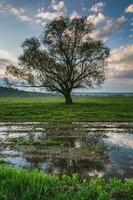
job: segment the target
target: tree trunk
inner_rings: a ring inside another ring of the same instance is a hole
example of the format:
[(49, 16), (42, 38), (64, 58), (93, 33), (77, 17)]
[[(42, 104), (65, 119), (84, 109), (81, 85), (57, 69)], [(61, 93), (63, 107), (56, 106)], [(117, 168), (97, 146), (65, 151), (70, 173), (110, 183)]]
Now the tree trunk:
[(73, 103), (72, 98), (70, 93), (69, 93), (65, 95), (64, 94), (65, 99), (65, 103), (68, 104), (72, 104)]

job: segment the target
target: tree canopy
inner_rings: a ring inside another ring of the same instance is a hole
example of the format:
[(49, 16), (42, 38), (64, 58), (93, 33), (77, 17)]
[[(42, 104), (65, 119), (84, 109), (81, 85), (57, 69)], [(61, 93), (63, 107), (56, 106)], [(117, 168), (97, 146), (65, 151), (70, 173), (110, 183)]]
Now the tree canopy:
[(46, 25), (44, 31), (39, 39), (34, 37), (25, 40), (22, 46), (23, 50), (23, 54), (19, 58), (19, 64), (16, 66), (11, 66), (7, 67), (7, 74), (12, 75), (18, 79), (26, 81), (27, 84), (34, 87), (38, 87), (45, 88), (49, 90), (58, 92), (64, 96), (67, 104), (71, 104), (72, 102), (71, 93), (73, 89), (83, 87), (87, 88), (92, 88), (96, 85), (101, 85), (105, 78), (105, 73), (107, 66), (107, 59), (109, 55), (109, 50), (104, 44), (101, 40), (97, 40), (91, 37), (91, 34), (94, 29), (94, 25), (88, 21), (86, 17), (76, 18), (73, 19), (61, 17), (60, 18), (52, 21)]

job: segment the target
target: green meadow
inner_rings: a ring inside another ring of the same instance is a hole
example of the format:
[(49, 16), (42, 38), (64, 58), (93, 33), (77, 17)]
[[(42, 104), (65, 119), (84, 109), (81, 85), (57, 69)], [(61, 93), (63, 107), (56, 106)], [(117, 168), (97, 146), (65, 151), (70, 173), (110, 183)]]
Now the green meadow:
[(64, 105), (64, 97), (53, 97), (23, 98), (19, 98), (11, 97), (9, 98), (0, 98), (0, 121), (10, 121), (14, 122), (21, 121), (34, 121), (61, 122), (65, 123), (75, 121), (129, 121), (133, 121), (133, 97), (73, 97), (74, 105)]

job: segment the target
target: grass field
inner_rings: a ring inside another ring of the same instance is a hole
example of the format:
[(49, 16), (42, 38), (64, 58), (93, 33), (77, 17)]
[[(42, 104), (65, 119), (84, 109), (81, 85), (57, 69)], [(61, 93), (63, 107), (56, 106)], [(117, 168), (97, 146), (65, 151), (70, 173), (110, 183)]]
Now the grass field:
[(13, 122), (22, 121), (36, 121), (61, 122), (84, 121), (133, 121), (133, 97), (73, 97), (74, 103), (73, 105), (65, 105), (63, 97), (41, 97), (37, 98), (0, 98), (0, 121), (15, 121)]
[(71, 178), (66, 176), (61, 179), (58, 178), (60, 177), (46, 175), (37, 171), (33, 171), (29, 172), (25, 170), (16, 171), (15, 169), (1, 166), (0, 169), (0, 200), (90, 200), (133, 200), (133, 180), (126, 180), (122, 181), (117, 179), (112, 179), (105, 181), (102, 179), (97, 179), (85, 181), (86, 180), (82, 181), (75, 177)]

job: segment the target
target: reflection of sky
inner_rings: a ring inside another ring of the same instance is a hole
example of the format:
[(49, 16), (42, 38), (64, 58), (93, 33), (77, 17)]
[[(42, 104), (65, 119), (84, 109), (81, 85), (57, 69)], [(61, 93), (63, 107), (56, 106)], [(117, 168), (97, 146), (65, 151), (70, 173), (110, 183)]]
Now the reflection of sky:
[(17, 169), (21, 167), (30, 167), (30, 163), (26, 162), (28, 161), (22, 157), (16, 156), (18, 157), (9, 157), (11, 156), (4, 158), (4, 159), (7, 163), (11, 163), (9, 164), (16, 167), (14, 168), (18, 168)]
[(113, 145), (119, 146), (122, 147), (133, 148), (133, 134), (122, 133), (124, 134), (118, 133), (119, 134), (111, 133), (113, 134), (108, 134), (108, 138), (106, 140), (107, 142)]
[(67, 0), (62, 1), (58, 0), (53, 1), (51, 0), (35, 0), (29, 1), (25, 0), (21, 1), (13, 0), (0, 0), (0, 22), (1, 26), (0, 31), (0, 78), (3, 78), (4, 74), (3, 65), (11, 63), (16, 63), (16, 59), (22, 52), (20, 46), (25, 39), (30, 37), (34, 35), (38, 37), (41, 33), (44, 28), (44, 24), (49, 21), (50, 17), (58, 16), (60, 13), (69, 16), (71, 16), (75, 14), (79, 16), (91, 16), (91, 19), (96, 22), (97, 31), (94, 35), (100, 36), (106, 43), (111, 49), (112, 54), (110, 61), (110, 68), (108, 73), (107, 80), (103, 86), (103, 88), (94, 91), (109, 92), (133, 92), (133, 65), (132, 67), (133, 59), (133, 44), (132, 40), (133, 32), (133, 12), (131, 9), (132, 0), (111, 0), (109, 1), (105, 0), (101, 1), (95, 0), (94, 1), (88, 0), (79, 0), (75, 1)]
[[(73, 166), (72, 160), (75, 160), (75, 164), (79, 159), (78, 169), (80, 168), (82, 172), (87, 172), (91, 176), (114, 176), (118, 175), (118, 177), (133, 177), (133, 134), (129, 132), (133, 130), (133, 129), (129, 127), (132, 127), (132, 123), (106, 123), (108, 122), (102, 123), (87, 123), (83, 122), (85, 123), (80, 123), (80, 130), (83, 134), (85, 130), (87, 135), (89, 131), (92, 135), (93, 132), (96, 137), (95, 130), (96, 130), (100, 133), (106, 134), (108, 130), (107, 139), (105, 136), (104, 141), (106, 141), (109, 146), (110, 151), (107, 152), (109, 160), (105, 166), (105, 171), (101, 170), (93, 170), (92, 168), (89, 170), (90, 161), (88, 162), (89, 156), (83, 152), (83, 156), (88, 156), (85, 162), (80, 161), (79, 157), (81, 156), (80, 152), (81, 140), (81, 136), (77, 137), (75, 144), (74, 151), (69, 151), (65, 147), (65, 157), (63, 157), (63, 160), (60, 164), (60, 156), (64, 156), (63, 155), (62, 147), (58, 147), (57, 149), (53, 147), (50, 149), (43, 146), (37, 147), (39, 146), (31, 146), (33, 145), (25, 146), (13, 146), (9, 148), (5, 145), (5, 146), (1, 145), (1, 154), (4, 160), (8, 161), (10, 164), (16, 167), (25, 166), (29, 168), (38, 166), (41, 169), (48, 172), (58, 174), (60, 173), (60, 168), (64, 168), (67, 171), (66, 167), (69, 166), (72, 170), (74, 165)], [(38, 139), (44, 141), (45, 136), (44, 131), (41, 136), (40, 132), (42, 128), (37, 122), (38, 126), (34, 128), (36, 129), (32, 129), (32, 124), (31, 122), (26, 125), (26, 123), (22, 123), (10, 125), (9, 122), (7, 127), (5, 123), (0, 123), (0, 135), (5, 136), (6, 141), (3, 141), (3, 143), (14, 136), (17, 140), (20, 136), (20, 142), (23, 136), (23, 140), (27, 139), (38, 140)], [(26, 137), (23, 132), (27, 128), (31, 131), (32, 135), (27, 133), (29, 137)], [(74, 131), (76, 132), (72, 132), (69, 136), (72, 134), (74, 138), (75, 133), (77, 134), (77, 130), (79, 126), (76, 127), (76, 122)], [(57, 154), (58, 154), (56, 161), (55, 159)], [(93, 124), (94, 128), (88, 128), (93, 126)], [(78, 170), (75, 167), (74, 170)], [(92, 160), (95, 161), (95, 158)], [(30, 135), (32, 136), (30, 139)], [(47, 158), (46, 160), (45, 155)], [(129, 128), (123, 128), (127, 127)], [(42, 136), (43, 134), (44, 138)], [(49, 139), (49, 137), (46, 138)]]
[(113, 133), (109, 133), (108, 136), (108, 138), (104, 139), (107, 144), (110, 148), (109, 155), (109, 162), (105, 167), (105, 172), (104, 177), (109, 177), (128, 178), (132, 178), (133, 176), (133, 134), (123, 133), (116, 133), (118, 134)]

